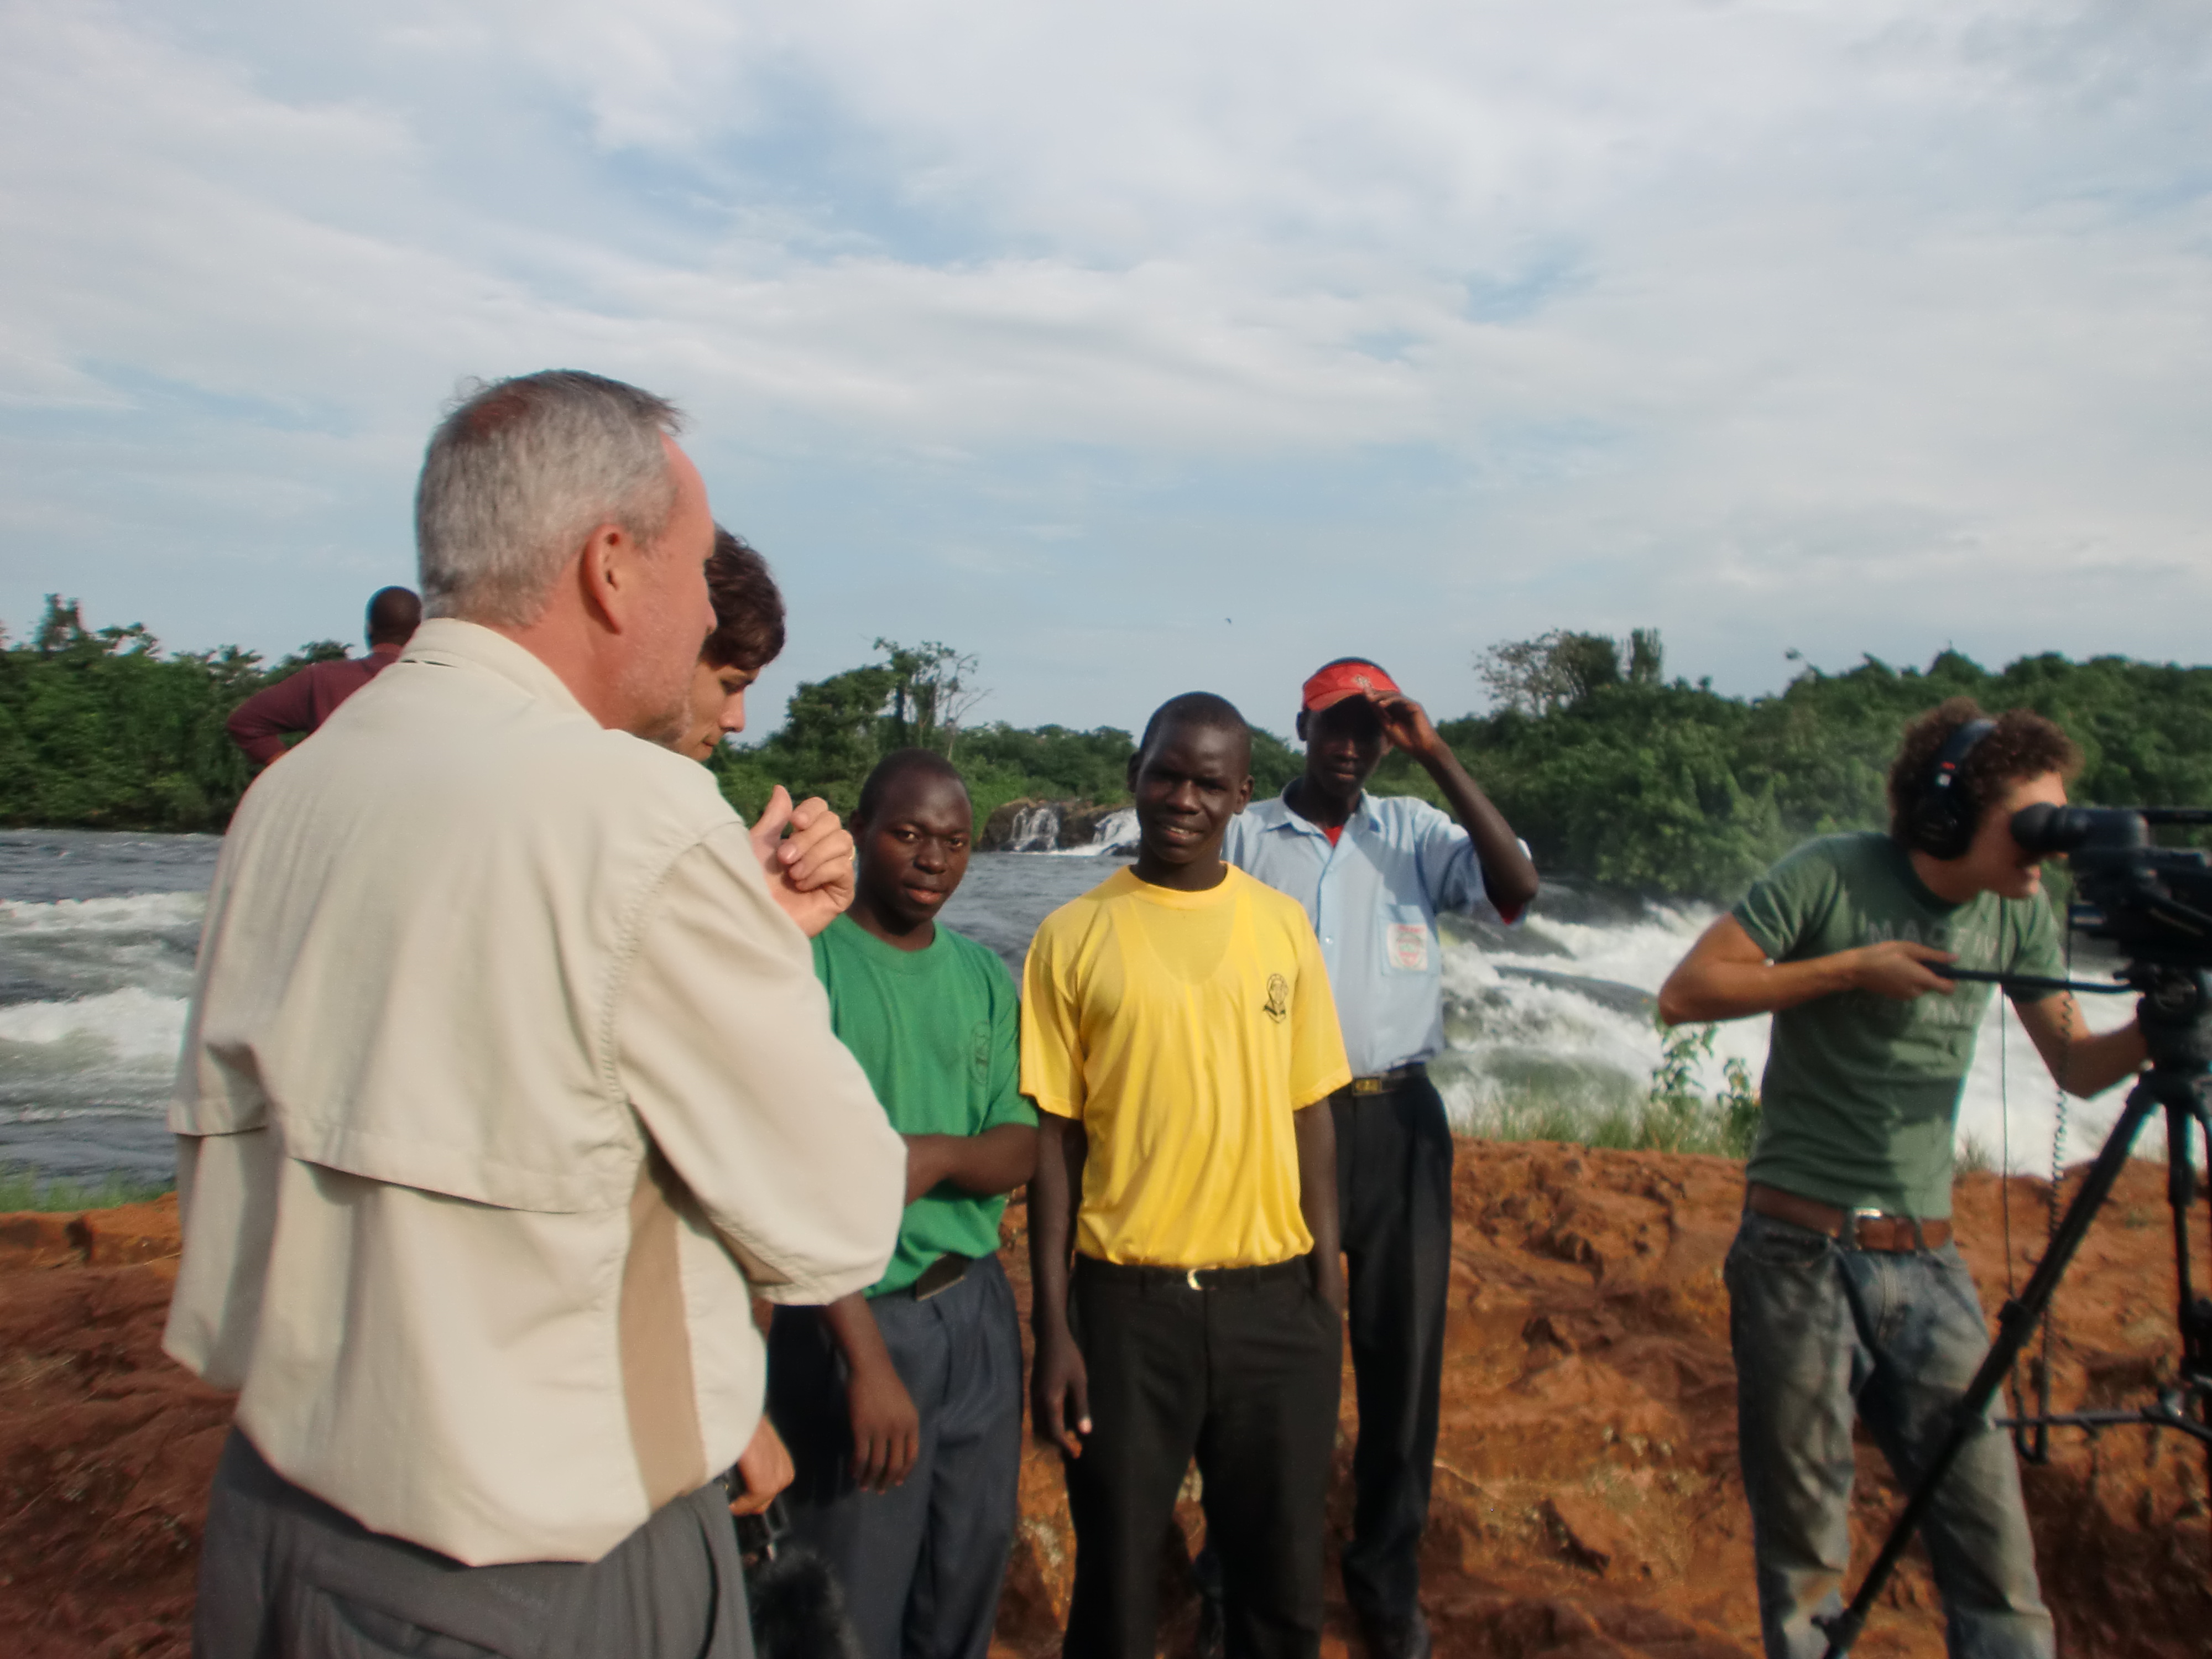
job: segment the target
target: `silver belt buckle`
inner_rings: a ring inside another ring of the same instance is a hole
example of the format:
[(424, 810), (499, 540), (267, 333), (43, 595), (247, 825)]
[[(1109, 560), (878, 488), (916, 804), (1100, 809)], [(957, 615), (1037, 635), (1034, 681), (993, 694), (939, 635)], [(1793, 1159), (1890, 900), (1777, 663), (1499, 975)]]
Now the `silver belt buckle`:
[(1848, 1211), (1848, 1217), (1850, 1224), (1848, 1243), (1853, 1249), (1858, 1248), (1858, 1236), (1859, 1224), (1863, 1220), (1872, 1218), (1881, 1218), (1885, 1213), (1877, 1208), (1867, 1207), (1858, 1207)]
[(1204, 1290), (1198, 1279), (1199, 1269), (1194, 1267), (1187, 1269), (1186, 1279), (1189, 1287), (1195, 1291)]

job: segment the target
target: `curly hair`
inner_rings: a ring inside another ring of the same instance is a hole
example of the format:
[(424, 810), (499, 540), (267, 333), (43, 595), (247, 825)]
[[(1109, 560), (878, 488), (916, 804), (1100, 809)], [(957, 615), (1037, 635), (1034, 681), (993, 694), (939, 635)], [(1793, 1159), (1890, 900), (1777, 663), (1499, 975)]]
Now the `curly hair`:
[(1992, 718), (1971, 697), (1957, 696), (1909, 722), (1887, 778), (1892, 837), (1901, 845), (1909, 844), (1911, 822), (1939, 752), (1954, 734), (1973, 720), (1994, 718), (1994, 728), (1973, 746), (1958, 769), (1955, 787), (1979, 809), (1999, 794), (2002, 785), (2055, 772), (2069, 781), (2083, 764), (2080, 750), (2058, 726), (2033, 711), (2015, 708)]
[(779, 655), (786, 641), (784, 602), (764, 557), (741, 538), (717, 526), (714, 550), (706, 563), (706, 573), (717, 624), (702, 646), (702, 659), (716, 668), (735, 668), (757, 672)]

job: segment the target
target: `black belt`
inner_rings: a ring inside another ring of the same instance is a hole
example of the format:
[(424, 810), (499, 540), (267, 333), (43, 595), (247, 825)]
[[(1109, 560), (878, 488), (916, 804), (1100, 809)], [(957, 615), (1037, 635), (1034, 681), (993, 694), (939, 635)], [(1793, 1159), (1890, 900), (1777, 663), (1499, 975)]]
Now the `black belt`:
[(1146, 1290), (1181, 1286), (1197, 1291), (1249, 1289), (1284, 1279), (1305, 1278), (1311, 1271), (1310, 1257), (1303, 1255), (1271, 1264), (1245, 1267), (1184, 1267), (1161, 1265), (1116, 1263), (1079, 1254), (1077, 1271), (1085, 1276)]
[(1425, 1079), (1426, 1076), (1425, 1063), (1418, 1061), (1406, 1064), (1381, 1073), (1355, 1078), (1348, 1086), (1348, 1092), (1361, 1096), (1394, 1093)]
[(927, 1300), (961, 1282), (973, 1264), (975, 1258), (947, 1252), (938, 1257), (909, 1285), (872, 1298), (878, 1299), (904, 1296), (918, 1302)]

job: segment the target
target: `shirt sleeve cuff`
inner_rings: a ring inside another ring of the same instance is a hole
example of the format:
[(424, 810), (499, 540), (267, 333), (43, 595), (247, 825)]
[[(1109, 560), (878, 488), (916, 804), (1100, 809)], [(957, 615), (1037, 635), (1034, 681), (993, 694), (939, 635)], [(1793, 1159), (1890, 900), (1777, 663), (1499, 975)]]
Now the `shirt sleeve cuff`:
[(1294, 1097), (1293, 1110), (1300, 1110), (1324, 1100), (1350, 1085), (1354, 1075), (1347, 1065), (1334, 1073), (1322, 1085), (1304, 1094), (1303, 1097)]
[(1779, 942), (1767, 935), (1767, 931), (1757, 919), (1748, 913), (1742, 904), (1732, 908), (1729, 914), (1742, 928), (1746, 934), (1770, 961), (1781, 961), (1781, 947)]

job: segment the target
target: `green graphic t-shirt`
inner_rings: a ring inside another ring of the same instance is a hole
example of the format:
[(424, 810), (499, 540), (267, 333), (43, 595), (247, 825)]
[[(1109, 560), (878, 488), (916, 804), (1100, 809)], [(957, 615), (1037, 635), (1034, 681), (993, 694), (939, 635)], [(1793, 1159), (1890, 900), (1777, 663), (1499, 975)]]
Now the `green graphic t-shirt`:
[[(896, 1131), (971, 1136), (1006, 1123), (1035, 1124), (1035, 1111), (1018, 1091), (1018, 993), (1007, 969), (994, 952), (939, 924), (930, 946), (912, 953), (886, 944), (842, 915), (812, 941), (815, 969), (828, 993), (835, 1032), (856, 1056)], [(970, 1195), (947, 1182), (908, 1205), (892, 1261), (870, 1295), (903, 1289), (942, 1254), (982, 1256), (995, 1252), (1005, 1198)]]
[[(1992, 986), (1964, 981), (1954, 989), (1901, 1002), (1857, 989), (1823, 997), (1775, 1014), (1762, 1091), (1762, 1127), (1746, 1172), (1749, 1179), (1843, 1208), (1866, 1207), (1931, 1218), (1949, 1217), (1955, 1114)], [(1750, 937), (1775, 963), (1809, 959), (1889, 939), (1905, 939), (1955, 953), (1958, 967), (2057, 978), (2064, 973), (2059, 929), (2045, 899), (2004, 900), (1987, 892), (1955, 906), (1936, 897), (1917, 878), (1905, 852), (1881, 833), (1858, 833), (1817, 839), (1788, 854), (1757, 884), (1733, 911)], [(2015, 1000), (2035, 1001), (2049, 993), (2024, 992)]]

